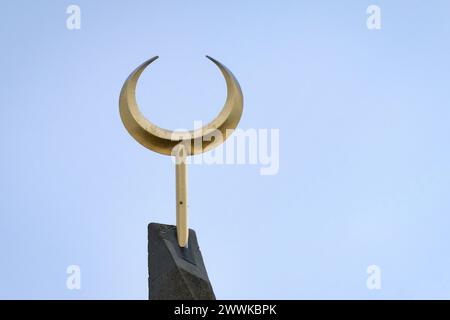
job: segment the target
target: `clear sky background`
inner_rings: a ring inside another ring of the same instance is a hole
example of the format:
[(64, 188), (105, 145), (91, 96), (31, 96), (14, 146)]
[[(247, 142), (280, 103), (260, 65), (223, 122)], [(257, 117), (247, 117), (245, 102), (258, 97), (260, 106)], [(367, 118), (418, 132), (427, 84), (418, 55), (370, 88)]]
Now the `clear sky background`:
[[(194, 165), (189, 168), (190, 226), (196, 230), (209, 276), (218, 298), (228, 299), (381, 298), (450, 298), (450, 153), (449, 148), (450, 122), (450, 5), (448, 1), (327, 1), (5, 1), (1, 3), (0, 50), (0, 298), (115, 299), (147, 299), (147, 223), (152, 222), (175, 224), (175, 190), (174, 167), (170, 159), (139, 146), (124, 129), (118, 113), (118, 97), (123, 82), (134, 68), (155, 54), (161, 57), (144, 73), (138, 86), (137, 99), (146, 117), (165, 128), (192, 128), (194, 120), (210, 121), (220, 111), (227, 93), (220, 71), (203, 55), (212, 55), (231, 69), (241, 84), (246, 102), (240, 128), (280, 129), (280, 170), (276, 176), (261, 176), (257, 165)], [(81, 30), (66, 29), (66, 7), (72, 3), (81, 7)], [(366, 29), (366, 8), (372, 3), (381, 7), (381, 30)], [(66, 268), (70, 265), (81, 266), (81, 290), (66, 289)], [(368, 265), (377, 265), (381, 268), (382, 290), (369, 290), (366, 285)]]

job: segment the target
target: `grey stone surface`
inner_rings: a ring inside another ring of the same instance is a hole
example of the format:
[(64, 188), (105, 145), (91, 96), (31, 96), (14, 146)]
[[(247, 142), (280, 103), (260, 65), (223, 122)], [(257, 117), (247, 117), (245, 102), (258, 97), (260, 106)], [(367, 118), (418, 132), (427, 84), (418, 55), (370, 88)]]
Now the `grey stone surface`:
[(180, 248), (177, 243), (176, 230), (176, 226), (153, 223), (150, 223), (148, 227), (148, 256), (149, 278), (149, 300), (214, 300), (215, 296), (207, 274), (194, 230), (190, 229), (188, 245), (186, 248)]

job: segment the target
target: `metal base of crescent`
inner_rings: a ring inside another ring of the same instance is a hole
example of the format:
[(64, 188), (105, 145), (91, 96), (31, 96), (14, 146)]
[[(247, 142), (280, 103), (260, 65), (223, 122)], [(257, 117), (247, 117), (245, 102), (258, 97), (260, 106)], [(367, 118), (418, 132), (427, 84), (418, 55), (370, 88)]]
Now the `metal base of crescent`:
[(189, 229), (189, 238), (187, 247), (183, 248), (178, 245), (176, 227), (171, 225), (151, 223), (148, 226), (148, 256), (149, 278), (149, 300), (215, 300), (215, 296), (210, 282), (207, 273), (197, 241), (195, 230)]

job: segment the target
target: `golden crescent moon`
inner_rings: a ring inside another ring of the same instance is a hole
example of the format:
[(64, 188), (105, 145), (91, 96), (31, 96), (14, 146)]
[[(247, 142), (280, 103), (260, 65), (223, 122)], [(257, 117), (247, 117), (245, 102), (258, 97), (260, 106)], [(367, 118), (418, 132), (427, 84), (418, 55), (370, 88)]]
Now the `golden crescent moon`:
[[(148, 66), (159, 57), (156, 56), (143, 63), (132, 72), (125, 82), (121, 90), (119, 103), (120, 115), (123, 123), (130, 135), (146, 148), (165, 155), (171, 155), (174, 148), (181, 142), (190, 145), (189, 156), (207, 151), (222, 143), (226, 140), (239, 123), (243, 109), (243, 96), (239, 83), (229, 69), (218, 61), (208, 56), (205, 56), (214, 63), (221, 71), (225, 79), (227, 87), (227, 96), (226, 101), (221, 111), (216, 118), (206, 125), (198, 129), (185, 132), (173, 131), (161, 128), (146, 119), (140, 111), (137, 104), (135, 95), (137, 82), (140, 76), (147, 66)], [(210, 138), (217, 132), (216, 129), (220, 131), (223, 139)]]

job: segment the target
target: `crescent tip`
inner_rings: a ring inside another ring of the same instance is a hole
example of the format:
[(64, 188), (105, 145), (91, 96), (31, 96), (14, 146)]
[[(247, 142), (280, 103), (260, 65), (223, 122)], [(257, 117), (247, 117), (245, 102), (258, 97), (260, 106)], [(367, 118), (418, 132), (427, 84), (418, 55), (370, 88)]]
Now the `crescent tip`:
[(226, 68), (222, 63), (212, 57), (208, 55), (206, 55), (206, 58), (213, 62), (215, 64), (220, 68), (218, 69), (225, 70), (227, 74), (232, 72)]

